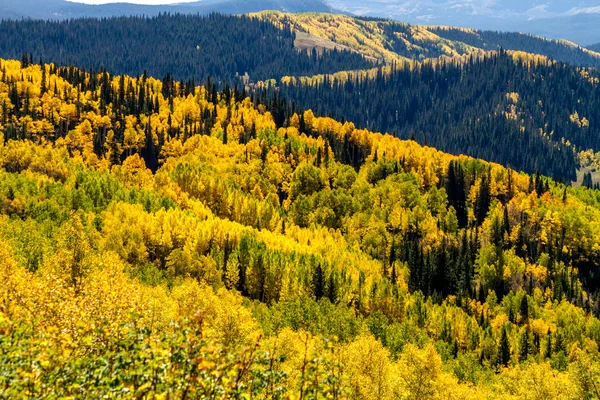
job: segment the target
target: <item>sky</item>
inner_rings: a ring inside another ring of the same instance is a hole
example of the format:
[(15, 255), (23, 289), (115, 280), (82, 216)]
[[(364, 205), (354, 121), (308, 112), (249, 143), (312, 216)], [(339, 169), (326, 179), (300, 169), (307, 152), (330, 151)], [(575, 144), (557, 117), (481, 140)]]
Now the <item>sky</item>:
[(172, 4), (199, 1), (197, 0), (67, 0), (74, 2), (90, 4), (103, 4), (123, 2), (137, 4), (159, 5), (166, 4)]

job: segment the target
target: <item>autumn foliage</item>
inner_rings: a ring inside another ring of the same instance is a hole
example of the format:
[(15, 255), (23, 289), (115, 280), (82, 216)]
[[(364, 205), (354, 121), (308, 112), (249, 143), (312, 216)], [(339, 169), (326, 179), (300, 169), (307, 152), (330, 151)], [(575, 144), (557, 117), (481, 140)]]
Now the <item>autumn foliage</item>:
[(434, 149), (303, 112), (277, 122), (270, 105), (235, 88), (220, 92), (211, 84), (195, 87), (167, 79), (87, 74), (73, 68), (0, 61), (1, 144), (0, 159), (0, 396), (10, 398), (41, 397), (386, 399), (499, 398), (506, 399), (595, 398), (600, 376), (597, 263), (600, 250), (600, 196), (596, 190), (567, 187), (540, 175), (531, 176), (473, 158), (445, 154)]

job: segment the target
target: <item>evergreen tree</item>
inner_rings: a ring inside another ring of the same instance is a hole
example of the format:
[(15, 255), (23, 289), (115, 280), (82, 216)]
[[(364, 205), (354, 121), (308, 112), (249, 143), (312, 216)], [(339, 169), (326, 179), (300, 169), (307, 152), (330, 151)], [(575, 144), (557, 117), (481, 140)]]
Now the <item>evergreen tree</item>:
[(491, 202), (491, 198), (489, 182), (489, 178), (485, 175), (481, 178), (481, 185), (474, 206), (475, 216), (477, 224), (480, 225), (482, 224), (489, 210)]
[(318, 264), (313, 273), (312, 282), (313, 293), (314, 297), (318, 300), (325, 296), (325, 281), (324, 272), (320, 264)]
[(466, 193), (464, 173), (460, 163), (454, 160), (450, 162), (446, 182), (446, 191), (448, 195), (448, 199), (451, 206), (453, 206), (456, 211), (459, 227), (462, 228), (467, 225)]
[(510, 349), (506, 327), (503, 327), (502, 330), (500, 342), (498, 352), (498, 365), (506, 367), (510, 364), (510, 360), (511, 356)]

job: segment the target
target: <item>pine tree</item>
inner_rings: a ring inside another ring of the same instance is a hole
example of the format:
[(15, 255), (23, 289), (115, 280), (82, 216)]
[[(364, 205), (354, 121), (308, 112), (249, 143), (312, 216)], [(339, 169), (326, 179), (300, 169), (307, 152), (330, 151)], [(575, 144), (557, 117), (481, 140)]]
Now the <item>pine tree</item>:
[(475, 217), (478, 225), (482, 224), (486, 217), (490, 207), (491, 199), (489, 181), (488, 176), (484, 175), (481, 180), (481, 186), (474, 205), (475, 210)]
[(591, 172), (584, 173), (584, 174), (582, 186), (592, 189), (593, 187), (593, 181)]
[(503, 327), (502, 330), (501, 337), (498, 354), (498, 365), (506, 367), (509, 365), (511, 356), (510, 349), (507, 332), (506, 327)]
[(519, 347), (519, 361), (522, 362), (526, 361), (528, 356), (530, 352), (529, 343), (528, 333), (525, 331), (521, 334), (520, 338)]
[(454, 160), (450, 162), (446, 182), (446, 190), (450, 205), (454, 207), (458, 221), (459, 227), (462, 228), (467, 225), (466, 193), (464, 174), (462, 167), (458, 162)]
[(528, 300), (526, 295), (524, 295), (521, 301), (520, 307), (521, 321), (525, 321), (529, 319), (529, 311)]
[(320, 300), (321, 298), (325, 296), (325, 279), (323, 270), (320, 263), (318, 264), (313, 273), (312, 283), (313, 293), (314, 297), (315, 295), (316, 300)]
[(550, 331), (548, 331), (546, 344), (546, 348), (544, 353), (544, 357), (546, 358), (550, 358), (552, 355), (552, 345), (553, 347), (552, 340), (552, 335)]

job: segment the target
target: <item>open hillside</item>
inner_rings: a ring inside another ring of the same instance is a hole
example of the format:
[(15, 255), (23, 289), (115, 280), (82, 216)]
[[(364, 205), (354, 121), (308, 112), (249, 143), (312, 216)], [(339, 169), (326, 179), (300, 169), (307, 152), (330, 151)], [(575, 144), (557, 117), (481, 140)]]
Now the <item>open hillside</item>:
[(231, 90), (220, 92), (211, 84), (196, 87), (169, 79), (89, 74), (76, 69), (1, 60), (0, 87), (1, 113), (0, 178), (0, 397), (56, 397), (318, 399), (438, 399), (593, 398), (600, 375), (600, 270), (600, 191), (568, 187), (539, 175), (528, 175), (465, 156), (454, 156), (408, 141), (355, 128), (352, 123), (317, 117), (309, 110), (278, 120), (279, 103)]

